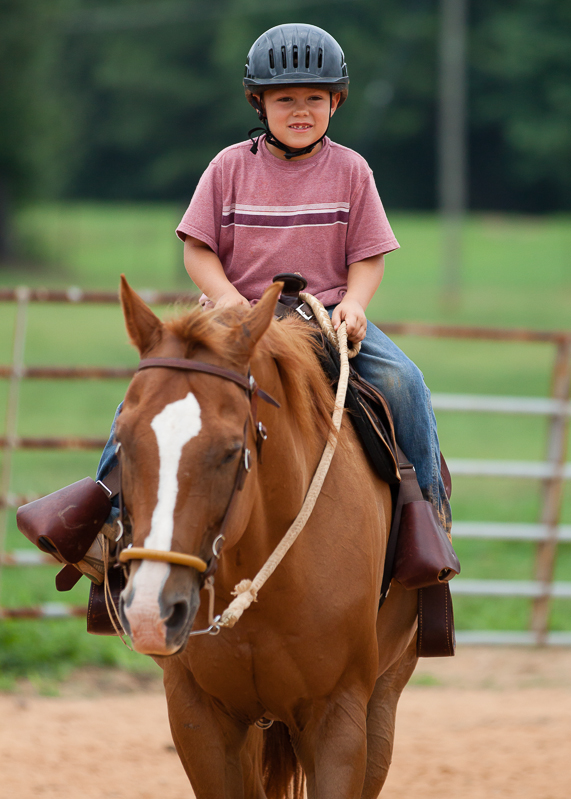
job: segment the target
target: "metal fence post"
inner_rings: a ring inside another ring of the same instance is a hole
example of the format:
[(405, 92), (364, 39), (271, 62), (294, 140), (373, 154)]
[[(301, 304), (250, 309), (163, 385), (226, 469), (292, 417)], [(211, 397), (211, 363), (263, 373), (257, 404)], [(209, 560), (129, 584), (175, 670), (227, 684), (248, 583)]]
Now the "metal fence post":
[(564, 472), (569, 424), (568, 417), (565, 411), (565, 403), (570, 399), (571, 381), (571, 335), (560, 339), (557, 348), (552, 377), (552, 398), (561, 402), (561, 410), (550, 415), (546, 459), (553, 468), (553, 475), (544, 481), (543, 485), (540, 523), (546, 526), (548, 533), (547, 538), (537, 544), (535, 567), (535, 577), (542, 587), (542, 593), (533, 602), (531, 618), (531, 628), (538, 645), (546, 644), (549, 627), (550, 597), (556, 561), (559, 533), (559, 524), (563, 498), (564, 484)]
[(12, 367), (9, 384), (6, 418), (6, 434), (2, 459), (2, 469), (0, 475), (0, 616), (2, 605), (2, 572), (5, 555), (10, 487), (13, 455), (17, 442), (17, 424), (20, 387), (24, 369), (24, 359), (29, 291), (26, 287), (16, 289), (16, 299), (17, 303), (13, 344)]

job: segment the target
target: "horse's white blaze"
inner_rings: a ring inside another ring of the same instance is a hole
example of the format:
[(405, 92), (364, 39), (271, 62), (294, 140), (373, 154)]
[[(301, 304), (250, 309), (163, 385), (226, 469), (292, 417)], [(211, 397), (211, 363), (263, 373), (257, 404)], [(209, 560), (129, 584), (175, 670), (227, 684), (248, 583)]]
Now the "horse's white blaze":
[[(144, 547), (166, 551), (171, 550), (174, 525), (174, 513), (178, 492), (178, 470), (184, 445), (199, 433), (201, 428), (201, 415), (199, 403), (190, 391), (185, 398), (169, 404), (152, 419), (151, 426), (156, 436), (159, 453), (159, 481), (156, 505), (152, 516), (150, 533), (145, 540)], [(146, 636), (163, 638), (165, 633), (160, 616), (159, 599), (170, 570), (170, 564), (143, 561), (135, 576), (133, 601), (125, 611), (132, 628), (147, 627)]]
[(178, 469), (184, 445), (199, 433), (201, 428), (201, 417), (200, 406), (194, 395), (189, 392), (185, 398), (169, 404), (152, 420), (151, 425), (157, 440), (159, 452), (159, 481), (157, 503), (154, 510), (151, 522), (151, 530), (144, 543), (144, 547), (167, 551), (171, 549), (174, 524), (174, 513), (178, 492)]

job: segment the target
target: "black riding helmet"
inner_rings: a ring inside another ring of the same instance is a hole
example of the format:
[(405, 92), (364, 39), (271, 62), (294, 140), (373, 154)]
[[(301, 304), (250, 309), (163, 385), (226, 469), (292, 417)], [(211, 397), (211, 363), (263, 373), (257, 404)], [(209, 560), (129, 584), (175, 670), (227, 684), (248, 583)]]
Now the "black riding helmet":
[(277, 26), (268, 30), (255, 41), (248, 54), (243, 82), (247, 100), (255, 109), (264, 128), (253, 128), (248, 134), (253, 141), (252, 152), (257, 153), (259, 136), (255, 141), (251, 134), (258, 130), (264, 131), (268, 142), (286, 153), (286, 159), (310, 152), (324, 137), (304, 148), (293, 149), (276, 139), (269, 129), (263, 107), (256, 96), (268, 89), (289, 85), (306, 86), (317, 86), (329, 90), (330, 94), (341, 93), (338, 106), (344, 102), (348, 94), (349, 76), (342, 49), (335, 39), (323, 29), (313, 25), (292, 23)]

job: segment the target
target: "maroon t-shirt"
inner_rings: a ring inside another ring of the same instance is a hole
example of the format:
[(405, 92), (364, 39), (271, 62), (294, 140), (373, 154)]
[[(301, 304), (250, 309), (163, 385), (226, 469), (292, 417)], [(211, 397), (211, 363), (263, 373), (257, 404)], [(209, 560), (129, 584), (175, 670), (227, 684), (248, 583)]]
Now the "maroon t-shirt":
[(202, 176), (186, 212), (176, 232), (183, 241), (188, 234), (204, 242), (218, 255), (228, 279), (242, 295), (252, 302), (258, 300), (275, 275), (281, 272), (299, 272), (309, 281), (307, 290), (327, 306), (339, 303), (347, 290), (347, 268), (351, 264), (371, 256), (389, 252), (399, 247), (387, 219), (369, 165), (359, 154), (326, 138), (320, 151), (312, 157), (299, 161), (284, 161), (269, 153), (262, 136), (257, 154), (250, 153), (251, 141), (242, 142), (225, 149), (214, 158)]

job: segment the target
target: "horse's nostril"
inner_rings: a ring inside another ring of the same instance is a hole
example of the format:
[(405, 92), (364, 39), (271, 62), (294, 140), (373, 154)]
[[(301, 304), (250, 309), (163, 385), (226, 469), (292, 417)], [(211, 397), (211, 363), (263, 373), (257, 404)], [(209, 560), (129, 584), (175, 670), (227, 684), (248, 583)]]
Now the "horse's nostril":
[(167, 629), (176, 631), (183, 625), (187, 618), (189, 609), (187, 601), (180, 601), (173, 604), (171, 613), (165, 622)]

